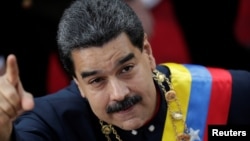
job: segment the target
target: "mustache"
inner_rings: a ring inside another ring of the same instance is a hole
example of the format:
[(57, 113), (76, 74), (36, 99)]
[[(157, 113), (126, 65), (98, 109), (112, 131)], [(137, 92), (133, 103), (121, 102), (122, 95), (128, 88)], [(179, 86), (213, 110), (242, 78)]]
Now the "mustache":
[(125, 97), (125, 99), (121, 101), (115, 103), (111, 105), (106, 108), (106, 111), (108, 114), (121, 111), (124, 110), (125, 110), (141, 101), (142, 101), (142, 97), (138, 95), (134, 95), (134, 96)]

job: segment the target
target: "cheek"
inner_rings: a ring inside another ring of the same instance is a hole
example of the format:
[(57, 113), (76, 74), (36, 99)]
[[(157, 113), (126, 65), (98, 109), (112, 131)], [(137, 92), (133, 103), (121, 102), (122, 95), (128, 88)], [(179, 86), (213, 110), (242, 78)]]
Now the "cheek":
[(140, 92), (138, 91), (143, 91), (148, 88), (149, 80), (150, 82), (149, 78), (148, 73), (145, 72), (147, 71), (140, 71), (140, 72), (136, 74), (132, 80), (128, 83), (130, 88), (131, 88), (132, 91), (136, 91)]
[(87, 98), (91, 107), (93, 112), (98, 115), (99, 114), (103, 114), (103, 111), (104, 113), (108, 104), (108, 97), (103, 94), (94, 94), (94, 95), (90, 97), (88, 96)]
[(107, 94), (104, 93), (106, 92), (100, 91), (102, 92), (98, 91), (91, 90), (91, 89), (87, 87), (83, 87), (83, 85), (81, 85), (82, 87), (82, 89), (80, 89), (81, 93), (81, 96), (86, 98), (88, 101), (93, 112), (99, 117), (101, 117), (97, 115), (104, 115), (106, 112), (106, 108), (108, 104), (109, 100), (109, 98)]
[(136, 87), (137, 90), (143, 92), (143, 93), (147, 92), (145, 93), (150, 93), (152, 88), (154, 88), (154, 85), (152, 76), (152, 72), (149, 66), (145, 67), (146, 66), (142, 67), (144, 68), (138, 69), (139, 74), (138, 72), (137, 74), (133, 81), (134, 86), (131, 87)]
[(151, 79), (152, 81), (152, 68), (150, 64), (146, 64), (146, 63), (138, 67), (135, 71), (137, 71), (137, 73), (134, 79), (136, 79), (134, 80), (139, 82), (137, 83), (148, 83)]

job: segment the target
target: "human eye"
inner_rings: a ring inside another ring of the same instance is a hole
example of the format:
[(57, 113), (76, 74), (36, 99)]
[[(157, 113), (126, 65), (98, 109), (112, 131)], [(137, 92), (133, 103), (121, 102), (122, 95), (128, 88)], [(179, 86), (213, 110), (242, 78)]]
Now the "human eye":
[(98, 77), (100, 78), (95, 78), (90, 80), (89, 83), (90, 84), (96, 84), (94, 85), (99, 84), (104, 81), (104, 78)]
[(132, 70), (133, 66), (134, 65), (127, 65), (129, 66), (125, 66), (122, 70), (121, 72), (123, 73), (130, 72)]

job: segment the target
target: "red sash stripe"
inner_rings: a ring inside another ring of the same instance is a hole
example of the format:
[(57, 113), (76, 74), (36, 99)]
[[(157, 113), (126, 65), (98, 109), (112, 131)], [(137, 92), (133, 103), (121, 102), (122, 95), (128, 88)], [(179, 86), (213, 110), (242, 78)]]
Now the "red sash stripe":
[[(229, 110), (230, 103), (231, 99), (232, 87), (232, 78), (230, 73), (226, 70), (221, 69), (217, 68), (209, 68), (208, 66), (208, 69), (212, 77), (213, 82), (212, 85), (211, 95), (209, 108), (207, 121), (207, 125), (212, 124), (226, 124), (227, 122)], [(204, 141), (207, 141), (208, 137), (207, 128), (206, 129), (204, 139)]]

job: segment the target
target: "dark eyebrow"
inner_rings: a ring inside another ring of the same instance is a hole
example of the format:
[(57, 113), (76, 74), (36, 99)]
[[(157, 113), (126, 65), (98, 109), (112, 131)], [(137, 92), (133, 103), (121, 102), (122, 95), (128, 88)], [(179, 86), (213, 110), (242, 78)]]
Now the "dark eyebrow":
[[(117, 66), (120, 65), (121, 65), (126, 62), (134, 58), (136, 56), (132, 53), (129, 53), (129, 54), (118, 61)], [(83, 79), (90, 76), (97, 74), (99, 71), (95, 70), (93, 71), (86, 71), (81, 73), (81, 76)]]
[(98, 73), (98, 71), (89, 71), (85, 72), (82, 72), (81, 75), (83, 79), (90, 76), (94, 75)]
[(117, 65), (120, 65), (134, 58), (135, 57), (134, 53), (129, 53), (129, 54), (120, 60), (118, 61)]

